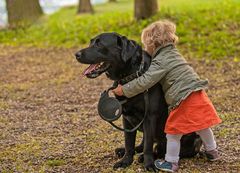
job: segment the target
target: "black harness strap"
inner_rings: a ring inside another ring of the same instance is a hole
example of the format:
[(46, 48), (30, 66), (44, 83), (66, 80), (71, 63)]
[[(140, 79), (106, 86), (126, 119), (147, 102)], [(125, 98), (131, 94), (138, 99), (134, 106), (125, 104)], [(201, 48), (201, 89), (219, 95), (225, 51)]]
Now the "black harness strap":
[(127, 76), (122, 79), (119, 80), (118, 83), (123, 84), (128, 83), (128, 82), (133, 80), (133, 79), (137, 78), (142, 75), (145, 71), (144, 70), (144, 59), (143, 57), (141, 64), (139, 68), (136, 72), (131, 74)]
[[(144, 93), (145, 110), (143, 119), (142, 119), (140, 123), (133, 128), (131, 129), (126, 129), (119, 127), (112, 122), (107, 121), (112, 125), (112, 126), (121, 131), (128, 132), (130, 133), (136, 131), (143, 123), (148, 114), (149, 110), (149, 104), (148, 91), (147, 89)], [(111, 90), (117, 87), (119, 83), (120, 84), (124, 84), (140, 76), (145, 72), (144, 67), (144, 56), (143, 58), (141, 64), (138, 70), (134, 73), (129, 75), (118, 81), (116, 81), (114, 82), (112, 87), (107, 90)], [(127, 102), (127, 100), (124, 100), (124, 102)]]

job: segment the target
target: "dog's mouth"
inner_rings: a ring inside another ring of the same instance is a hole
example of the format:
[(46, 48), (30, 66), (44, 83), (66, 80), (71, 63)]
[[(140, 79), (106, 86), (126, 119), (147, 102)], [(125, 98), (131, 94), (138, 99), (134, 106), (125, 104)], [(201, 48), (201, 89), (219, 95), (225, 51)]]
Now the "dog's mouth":
[(87, 77), (90, 78), (95, 78), (97, 77), (106, 71), (107, 71), (107, 70), (110, 66), (110, 64), (109, 63), (101, 62), (103, 63), (92, 64), (87, 68), (84, 70), (82, 74)]

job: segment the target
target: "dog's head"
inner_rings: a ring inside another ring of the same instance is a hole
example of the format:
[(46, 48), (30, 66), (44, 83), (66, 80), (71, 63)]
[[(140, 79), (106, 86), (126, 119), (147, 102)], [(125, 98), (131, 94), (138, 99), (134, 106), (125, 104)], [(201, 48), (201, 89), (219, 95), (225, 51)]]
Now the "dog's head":
[(75, 55), (77, 60), (81, 63), (86, 64), (91, 64), (88, 68), (84, 70), (83, 74), (89, 78), (95, 78), (99, 76), (105, 72), (110, 79), (114, 80), (118, 80), (120, 72), (126, 71), (126, 66), (127, 68), (130, 61), (130, 59), (138, 52), (143, 50), (141, 48), (135, 41), (127, 39), (125, 36), (122, 36), (116, 33), (104, 33), (97, 36), (91, 40), (89, 46), (79, 51)]

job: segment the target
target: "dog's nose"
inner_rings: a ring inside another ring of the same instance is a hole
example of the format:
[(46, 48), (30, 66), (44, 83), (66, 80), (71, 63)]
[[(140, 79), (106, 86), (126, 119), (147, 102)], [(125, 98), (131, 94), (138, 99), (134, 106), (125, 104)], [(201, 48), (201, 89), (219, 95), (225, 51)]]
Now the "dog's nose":
[(82, 52), (80, 51), (75, 54), (76, 58), (80, 58), (82, 54)]

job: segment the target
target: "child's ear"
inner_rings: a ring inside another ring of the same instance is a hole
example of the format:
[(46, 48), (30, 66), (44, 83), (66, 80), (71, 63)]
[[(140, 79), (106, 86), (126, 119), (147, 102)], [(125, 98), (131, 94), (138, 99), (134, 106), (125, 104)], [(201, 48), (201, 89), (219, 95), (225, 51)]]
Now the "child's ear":
[(118, 45), (120, 45), (121, 50), (122, 48), (121, 56), (123, 61), (126, 62), (135, 54), (137, 49), (139, 48), (138, 44), (134, 41), (132, 40), (128, 40), (125, 36), (121, 36), (123, 37), (120, 37), (118, 41)]

